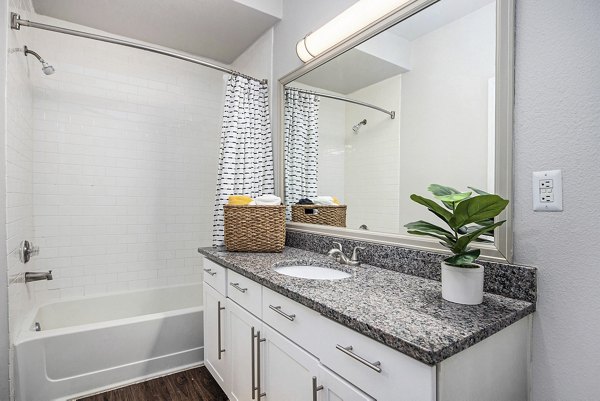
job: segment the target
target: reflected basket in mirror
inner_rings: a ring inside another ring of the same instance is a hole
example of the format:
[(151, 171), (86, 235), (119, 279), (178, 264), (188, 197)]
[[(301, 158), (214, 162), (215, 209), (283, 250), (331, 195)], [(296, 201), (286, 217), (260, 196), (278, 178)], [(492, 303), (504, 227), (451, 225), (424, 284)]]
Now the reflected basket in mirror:
[(286, 228), (285, 213), (285, 206), (254, 206), (244, 205), (242, 206), (224, 205), (224, 239), (225, 245), (228, 251), (246, 252), (282, 252), (285, 245)]
[(314, 205), (292, 205), (292, 221), (295, 222), (333, 226), (340, 227), (346, 227), (346, 214), (347, 206), (345, 205), (328, 206)]

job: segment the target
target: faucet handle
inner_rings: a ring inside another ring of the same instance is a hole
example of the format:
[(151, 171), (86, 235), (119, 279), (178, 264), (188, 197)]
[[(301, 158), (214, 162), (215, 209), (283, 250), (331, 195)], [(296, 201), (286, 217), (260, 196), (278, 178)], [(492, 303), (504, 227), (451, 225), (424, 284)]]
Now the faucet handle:
[(335, 248), (336, 246), (338, 250), (339, 249), (341, 252), (343, 249), (342, 244), (339, 242), (335, 242), (334, 240), (333, 245)]
[(356, 246), (353, 250), (351, 261), (356, 262), (358, 262), (358, 252), (359, 250), (363, 250), (365, 249), (364, 247)]

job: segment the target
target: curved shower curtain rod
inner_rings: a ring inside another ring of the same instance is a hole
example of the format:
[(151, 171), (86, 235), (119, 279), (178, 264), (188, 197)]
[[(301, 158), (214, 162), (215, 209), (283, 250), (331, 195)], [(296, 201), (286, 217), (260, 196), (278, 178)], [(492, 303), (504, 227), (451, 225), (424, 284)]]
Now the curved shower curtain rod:
[(286, 86), (287, 89), (291, 89), (302, 93), (311, 94), (319, 96), (343, 101), (363, 106), (377, 110), (389, 115), (391, 119), (395, 119), (395, 111), (389, 111), (380, 107), (364, 102), (345, 97), (333, 95), (328, 94), (314, 91), (307, 90)]
[(30, 27), (70, 35), (119, 45), (147, 51), (190, 62), (227, 73), (237, 76), (241, 76), (248, 79), (257, 81), (263, 84), (268, 84), (267, 79), (259, 79), (243, 74), (231, 69), (196, 58), (157, 48), (123, 40), (105, 36), (60, 27), (21, 19), (19, 14), (11, 12), (11, 29), (19, 31), (21, 26)]

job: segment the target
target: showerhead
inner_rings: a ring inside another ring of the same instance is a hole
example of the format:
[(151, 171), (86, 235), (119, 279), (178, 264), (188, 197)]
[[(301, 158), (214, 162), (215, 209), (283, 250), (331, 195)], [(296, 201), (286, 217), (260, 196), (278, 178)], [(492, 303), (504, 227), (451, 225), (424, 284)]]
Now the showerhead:
[(40, 55), (34, 51), (30, 50), (29, 50), (27, 46), (24, 46), (24, 52), (26, 57), (29, 53), (30, 54), (37, 58), (38, 60), (42, 65), (42, 70), (45, 75), (50, 75), (54, 74), (55, 70), (53, 66), (50, 65), (42, 59)]
[(354, 134), (358, 134), (361, 126), (367, 124), (367, 120), (365, 119), (364, 119), (357, 124), (352, 127)]
[(44, 62), (43, 64), (42, 62), (42, 71), (43, 71), (45, 75), (51, 75), (55, 73), (55, 71), (54, 67)]

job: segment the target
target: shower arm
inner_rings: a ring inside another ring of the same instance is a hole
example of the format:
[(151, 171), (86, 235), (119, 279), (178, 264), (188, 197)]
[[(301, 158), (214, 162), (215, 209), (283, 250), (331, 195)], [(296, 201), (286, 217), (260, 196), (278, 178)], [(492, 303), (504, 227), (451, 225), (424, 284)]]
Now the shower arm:
[(239, 76), (265, 84), (269, 82), (265, 79), (260, 79), (240, 73), (234, 70), (196, 58), (173, 52), (154, 47), (110, 37), (60, 27), (21, 19), (19, 14), (11, 12), (10, 27), (14, 30), (20, 30), (21, 26), (25, 26), (85, 38), (124, 46), (147, 51), (190, 62), (227, 73), (235, 76)]
[(37, 58), (40, 63), (44, 64), (46, 63), (42, 57), (36, 52), (29, 49), (28, 48), (27, 46), (24, 46), (24, 53), (27, 57), (28, 54), (30, 54)]

